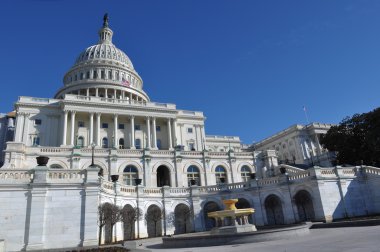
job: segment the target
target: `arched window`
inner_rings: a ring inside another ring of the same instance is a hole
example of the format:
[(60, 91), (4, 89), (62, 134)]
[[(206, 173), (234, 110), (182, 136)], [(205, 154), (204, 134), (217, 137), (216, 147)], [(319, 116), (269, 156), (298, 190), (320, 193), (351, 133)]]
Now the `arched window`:
[(251, 172), (250, 168), (248, 166), (244, 165), (241, 169), (241, 177), (243, 182), (246, 182), (250, 180), (250, 176)]
[(123, 181), (124, 181), (126, 185), (135, 185), (135, 179), (138, 178), (138, 171), (136, 167), (131, 165), (127, 165), (123, 172)]
[(136, 149), (141, 149), (141, 140), (140, 139), (136, 139), (135, 141), (135, 145)]
[(161, 140), (159, 139), (157, 139), (157, 148), (160, 149), (162, 148), (161, 144)]
[(63, 169), (63, 167), (61, 165), (57, 164), (53, 164), (49, 167), (52, 169)]
[(216, 184), (220, 184), (227, 183), (227, 176), (225, 168), (221, 166), (217, 166), (215, 170)]
[(200, 185), (200, 175), (199, 170), (196, 166), (192, 165), (190, 166), (189, 166), (187, 170), (187, 174), (188, 186), (192, 185), (191, 184), (191, 180), (195, 180), (195, 185)]
[(77, 146), (83, 148), (84, 146), (84, 138), (81, 136), (79, 136), (77, 140)]
[(124, 149), (124, 140), (125, 139), (121, 138), (119, 140), (119, 149)]
[(108, 148), (108, 140), (105, 136), (102, 140), (102, 148)]

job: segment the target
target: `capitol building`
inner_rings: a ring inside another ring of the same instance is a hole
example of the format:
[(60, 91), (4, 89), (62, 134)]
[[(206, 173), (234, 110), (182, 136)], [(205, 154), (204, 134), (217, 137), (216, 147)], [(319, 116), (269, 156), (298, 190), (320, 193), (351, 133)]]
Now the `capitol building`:
[[(257, 226), (290, 224), (305, 221), (330, 221), (343, 218), (376, 214), (380, 213), (380, 192), (376, 189), (380, 184), (380, 168), (363, 165), (348, 167), (332, 166), (326, 153), (319, 144), (317, 135), (331, 125), (312, 124), (308, 129), (313, 129), (314, 135), (302, 145), (302, 149), (279, 154), (279, 148), (288, 144), (290, 149), (299, 142), (292, 134), (293, 145), (277, 136), (247, 148), (243, 147), (239, 137), (206, 135), (204, 113), (178, 109), (175, 104), (153, 102), (144, 90), (143, 81), (127, 55), (112, 43), (113, 33), (106, 15), (103, 24), (98, 33), (98, 42), (79, 53), (74, 64), (63, 77), (63, 84), (52, 99), (22, 96), (15, 102), (15, 110), (0, 118), (0, 147), (2, 151), (0, 175), (0, 251), (40, 250), (53, 248), (90, 246), (108, 242), (209, 230), (216, 224), (206, 216), (208, 212), (223, 209), (222, 199), (238, 198), (237, 208), (253, 207), (256, 211), (248, 220)], [(139, 209), (137, 218), (131, 222), (119, 221), (113, 225), (99, 226), (98, 207), (106, 203), (115, 205), (124, 210)], [(37, 166), (37, 156), (49, 156), (47, 165)], [(315, 163), (311, 157), (324, 156), (322, 163)], [(296, 162), (309, 165), (308, 169), (295, 166)], [(157, 221), (150, 218), (157, 212), (161, 213)], [(278, 162), (287, 159), (295, 162)]]

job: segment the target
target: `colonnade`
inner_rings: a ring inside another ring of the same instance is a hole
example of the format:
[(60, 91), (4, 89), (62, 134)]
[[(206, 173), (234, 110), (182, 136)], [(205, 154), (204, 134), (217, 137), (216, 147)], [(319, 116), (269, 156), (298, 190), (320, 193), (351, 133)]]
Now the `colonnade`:
[(68, 94), (72, 94), (90, 97), (88, 96), (101, 97), (115, 99), (119, 99), (140, 102), (146, 102), (148, 101), (144, 98), (136, 94), (127, 91), (121, 90), (114, 88), (113, 89), (107, 88), (88, 88), (86, 89), (80, 89), (72, 91), (69, 91)]
[[(63, 114), (62, 139), (62, 145), (64, 146), (68, 145), (75, 146), (75, 138), (76, 134), (75, 130), (76, 116), (77, 111), (71, 111), (65, 110)], [(102, 146), (102, 140), (100, 134), (102, 113), (89, 112), (89, 138), (88, 145), (91, 145), (93, 143), (97, 146)], [(156, 117), (153, 117), (145, 116), (147, 140), (146, 147), (150, 149), (158, 149), (157, 142)], [(167, 127), (168, 147), (169, 150), (173, 149), (173, 140), (172, 135), (176, 135), (175, 119), (170, 118), (166, 118)], [(119, 117), (124, 115), (113, 114), (113, 135), (114, 139), (112, 147), (119, 148), (118, 121)], [(125, 115), (125, 116), (129, 118), (130, 124), (130, 134), (131, 138), (130, 149), (136, 149), (135, 142), (135, 121), (136, 115)], [(69, 113), (70, 115), (70, 136), (69, 143), (67, 143), (68, 121)], [(96, 117), (96, 131), (94, 128), (94, 117)]]

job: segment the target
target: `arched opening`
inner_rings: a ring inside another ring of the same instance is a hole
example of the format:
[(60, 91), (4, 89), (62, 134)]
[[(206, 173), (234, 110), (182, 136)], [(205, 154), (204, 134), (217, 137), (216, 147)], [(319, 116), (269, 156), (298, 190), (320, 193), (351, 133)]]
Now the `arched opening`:
[(124, 236), (124, 240), (130, 240), (135, 238), (135, 226), (137, 219), (137, 209), (133, 208), (132, 206), (128, 204), (129, 205), (125, 205), (121, 211), (121, 217), (123, 224)]
[(192, 180), (196, 183), (194, 184), (200, 186), (200, 173), (198, 167), (192, 165), (188, 167), (187, 172), (187, 176), (188, 186), (191, 186), (192, 184)]
[(81, 136), (79, 136), (77, 140), (77, 145), (78, 147), (83, 148), (84, 146), (84, 138)]
[(281, 201), (278, 197), (274, 195), (271, 195), (266, 198), (265, 203), (265, 207), (267, 218), (268, 225), (279, 225), (284, 224), (284, 219)]
[(127, 165), (123, 171), (123, 181), (124, 181), (126, 185), (135, 185), (135, 179), (138, 178), (138, 171), (136, 167), (132, 165)]
[[(253, 208), (249, 202), (244, 198), (238, 198), (238, 202), (235, 205), (237, 209), (252, 208)], [(253, 224), (253, 217), (251, 213), (248, 217), (248, 222), (251, 224)]]
[(168, 186), (170, 186), (170, 172), (168, 167), (162, 165), (158, 167), (157, 172), (157, 187)]
[(251, 172), (250, 168), (246, 165), (244, 165), (241, 169), (241, 177), (243, 182), (246, 182), (250, 180), (250, 176)]
[(314, 209), (313, 204), (311, 197), (311, 196), (308, 191), (302, 190), (301, 189), (294, 197), (296, 206), (297, 206), (299, 220), (302, 221), (310, 221), (314, 219), (315, 217)]
[(205, 228), (206, 230), (210, 230), (214, 227), (216, 226), (215, 220), (213, 218), (209, 218), (207, 214), (210, 212), (218, 211), (221, 210), (217, 203), (210, 201), (205, 204), (203, 209), (204, 217)]
[(190, 209), (187, 205), (183, 204), (180, 204), (175, 207), (174, 213), (175, 223), (175, 234), (181, 234), (191, 232), (192, 228), (191, 226), (192, 220), (192, 213)]
[(108, 138), (104, 137), (102, 140), (102, 148), (108, 148)]
[(147, 210), (145, 217), (147, 223), (147, 227), (148, 237), (157, 237), (162, 236), (162, 221), (163, 215), (162, 211), (159, 207), (155, 205), (151, 205)]
[(124, 138), (120, 138), (119, 141), (119, 149), (124, 149), (125, 147), (124, 142)]
[(222, 166), (217, 166), (215, 170), (215, 172), (216, 184), (220, 184), (227, 183), (227, 176), (225, 168)]
[(57, 164), (54, 164), (50, 165), (50, 168), (53, 169), (63, 169), (63, 167), (61, 165)]

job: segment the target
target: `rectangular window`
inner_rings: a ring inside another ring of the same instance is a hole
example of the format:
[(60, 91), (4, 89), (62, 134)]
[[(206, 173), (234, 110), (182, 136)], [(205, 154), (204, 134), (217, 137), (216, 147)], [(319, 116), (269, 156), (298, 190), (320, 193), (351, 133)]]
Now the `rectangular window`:
[(90, 72), (88, 70), (86, 74), (86, 79), (90, 79)]
[(80, 80), (83, 80), (83, 73), (80, 73)]
[(161, 128), (158, 124), (156, 127), (156, 131), (158, 132), (161, 131)]
[(135, 130), (141, 130), (141, 129), (140, 125), (135, 125)]
[(40, 138), (38, 136), (34, 136), (32, 140), (32, 142), (33, 146), (37, 146), (40, 145)]
[(85, 123), (82, 121), (78, 121), (78, 127), (85, 127)]
[(187, 132), (189, 133), (193, 133), (193, 128), (187, 128)]
[(96, 70), (94, 70), (93, 74), (93, 78), (96, 79), (98, 78), (98, 74)]
[(189, 143), (189, 150), (191, 151), (195, 151), (194, 144), (195, 143)]
[(105, 79), (105, 71), (103, 69), (101, 72), (101, 79)]
[(108, 123), (102, 123), (102, 128), (108, 128)]
[(124, 129), (125, 125), (124, 127), (124, 124), (119, 124), (118, 127), (118, 129)]
[(112, 80), (112, 71), (109, 71), (108, 79)]
[(42, 120), (40, 119), (35, 119), (34, 122), (35, 125), (41, 125), (42, 124)]

